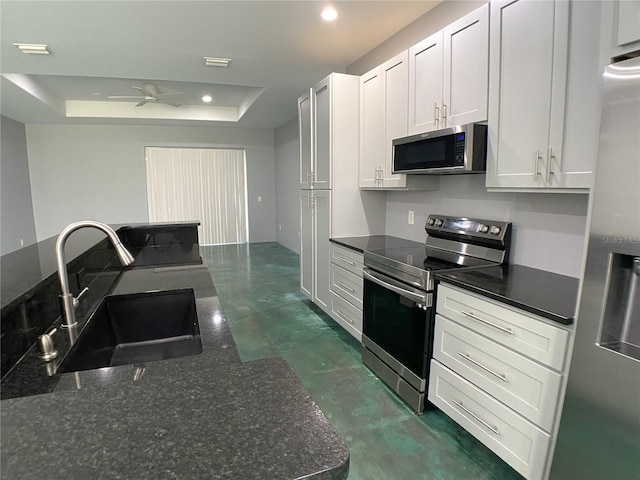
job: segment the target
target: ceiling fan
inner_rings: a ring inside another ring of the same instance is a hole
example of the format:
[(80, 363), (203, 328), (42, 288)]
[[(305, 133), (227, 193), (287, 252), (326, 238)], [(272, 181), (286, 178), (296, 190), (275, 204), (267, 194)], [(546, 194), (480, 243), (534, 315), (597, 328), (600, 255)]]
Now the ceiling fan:
[(141, 86), (134, 85), (131, 87), (141, 92), (140, 95), (133, 95), (129, 96), (125, 95), (116, 95), (108, 96), (109, 99), (141, 99), (141, 101), (135, 105), (137, 108), (148, 103), (161, 103), (176, 107), (182, 106), (181, 104), (167, 98), (173, 96), (182, 95), (182, 92), (168, 92), (164, 93), (160, 91), (156, 84), (148, 82), (150, 83), (145, 83)]

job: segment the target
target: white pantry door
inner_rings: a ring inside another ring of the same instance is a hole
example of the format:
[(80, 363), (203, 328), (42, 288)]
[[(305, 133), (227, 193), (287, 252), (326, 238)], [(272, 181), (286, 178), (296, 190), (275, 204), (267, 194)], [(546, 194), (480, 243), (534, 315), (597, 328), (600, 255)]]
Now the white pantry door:
[(246, 243), (248, 239), (248, 227), (245, 149), (214, 149), (146, 147), (145, 152), (149, 222), (159, 222), (200, 221), (199, 240), (201, 245), (239, 243)]

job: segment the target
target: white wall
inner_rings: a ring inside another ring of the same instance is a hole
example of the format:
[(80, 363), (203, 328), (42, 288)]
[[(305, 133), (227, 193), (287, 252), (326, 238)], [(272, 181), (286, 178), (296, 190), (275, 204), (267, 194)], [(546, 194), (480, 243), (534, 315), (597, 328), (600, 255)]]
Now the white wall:
[(299, 165), (299, 148), (298, 119), (295, 117), (275, 131), (275, 165), (276, 187), (277, 232), (277, 242), (299, 254), (300, 250), (299, 230), (300, 226), (300, 214), (298, 200)]
[[(111, 223), (127, 223), (148, 221), (144, 153), (145, 146), (178, 147), (240, 147), (246, 149), (250, 242), (275, 241), (275, 170), (273, 130), (208, 127), (198, 127), (91, 125), (27, 125), (26, 133), (36, 233), (38, 241), (55, 235), (69, 223), (88, 218)], [(262, 203), (257, 202), (257, 196), (262, 196)]]
[(36, 238), (30, 182), (25, 129), (24, 125), (7, 117), (1, 116), (0, 130), (1, 134), (0, 168), (1, 186), (1, 226), (0, 254), (6, 254), (36, 242)]
[[(486, 191), (484, 175), (442, 176), (440, 191), (426, 192), (388, 192), (387, 197), (387, 211), (386, 234), (424, 242), (426, 237), (424, 226), (429, 213), (503, 221), (513, 222), (512, 250), (510, 259), (512, 263), (525, 265), (579, 278), (581, 274), (588, 205), (588, 194), (528, 193), (495, 193)], [(415, 211), (415, 224), (409, 226), (407, 222), (408, 210)]]

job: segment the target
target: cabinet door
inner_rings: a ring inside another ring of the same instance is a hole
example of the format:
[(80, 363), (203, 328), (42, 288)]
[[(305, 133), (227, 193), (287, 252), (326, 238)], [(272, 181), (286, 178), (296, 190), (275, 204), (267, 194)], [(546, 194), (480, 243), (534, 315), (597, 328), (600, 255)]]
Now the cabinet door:
[(311, 90), (304, 95), (298, 98), (298, 118), (299, 128), (300, 150), (300, 171), (299, 188), (311, 188), (311, 174), (313, 169), (312, 164), (312, 153), (313, 149), (312, 140), (313, 136), (312, 131), (312, 117)]
[(313, 188), (326, 189), (331, 188), (331, 97), (331, 76), (329, 76), (315, 86), (312, 91), (313, 105), (313, 117), (314, 121), (313, 126), (313, 169), (312, 180)]
[(443, 88), (444, 92), (444, 102), (442, 106), (442, 127), (487, 121), (488, 83), (489, 55), (489, 3), (485, 5), (446, 27), (443, 32), (444, 50)]
[[(517, 1), (497, 1), (491, 3), (491, 18), (490, 51), (492, 62), (490, 69), (489, 133), (487, 180), (487, 187), (544, 188), (546, 173), (544, 166), (549, 144), (549, 132), (562, 136), (562, 123), (554, 116), (554, 130), (551, 125), (552, 109), (561, 115), (565, 99), (559, 97), (565, 86), (557, 82), (566, 66), (566, 35), (568, 28), (568, 18), (557, 13), (569, 9), (568, 2), (521, 0)], [(565, 44), (564, 58), (556, 49), (561, 50), (563, 40)], [(558, 96), (554, 96), (554, 87), (557, 88)]]
[(374, 188), (378, 186), (379, 170), (384, 163), (383, 139), (384, 129), (384, 116), (382, 100), (382, 80), (379, 67), (360, 77), (360, 152), (359, 187), (364, 188)]
[(382, 83), (384, 110), (384, 142), (383, 146), (384, 156), (384, 168), (381, 186), (385, 188), (406, 188), (406, 175), (392, 174), (392, 162), (393, 154), (392, 143), (393, 139), (407, 136), (408, 112), (408, 52), (404, 51), (383, 64), (380, 68), (380, 72), (383, 77)]
[(441, 128), (440, 122), (441, 108), (443, 97), (443, 47), (442, 32), (438, 32), (410, 48), (408, 61), (409, 79), (409, 113), (408, 134), (417, 134)]
[(309, 190), (301, 190), (299, 197), (300, 221), (300, 289), (302, 293), (310, 299), (313, 299), (313, 266), (314, 262), (313, 247), (313, 225), (314, 221), (313, 217), (312, 198), (313, 191)]
[(331, 225), (331, 192), (327, 190), (317, 190), (313, 191), (314, 237), (314, 288), (313, 302), (324, 310), (325, 312), (330, 313), (330, 285), (331, 281), (330, 274), (330, 267), (331, 253), (330, 249)]

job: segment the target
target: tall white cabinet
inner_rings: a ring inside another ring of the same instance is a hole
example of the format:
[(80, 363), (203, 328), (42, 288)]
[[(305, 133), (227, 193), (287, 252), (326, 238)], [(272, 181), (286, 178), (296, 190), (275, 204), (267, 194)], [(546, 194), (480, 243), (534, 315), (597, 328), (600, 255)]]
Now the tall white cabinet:
[(368, 235), (384, 233), (384, 215), (373, 215), (373, 212), (383, 212), (385, 208), (385, 198), (374, 192), (361, 192), (358, 187), (359, 117), (360, 77), (333, 73), (318, 83), (298, 100), (300, 140), (300, 241), (300, 287), (302, 293), (331, 315), (330, 298), (330, 238)]

